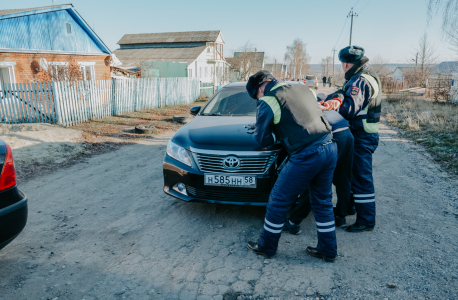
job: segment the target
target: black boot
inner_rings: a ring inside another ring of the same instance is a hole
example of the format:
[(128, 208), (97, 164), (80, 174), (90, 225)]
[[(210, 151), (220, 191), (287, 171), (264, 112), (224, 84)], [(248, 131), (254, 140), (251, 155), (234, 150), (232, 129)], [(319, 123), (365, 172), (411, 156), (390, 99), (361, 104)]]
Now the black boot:
[(335, 216), (335, 226), (341, 228), (346, 228), (347, 226), (346, 220), (345, 217), (340, 218), (342, 217)]
[(284, 226), (282, 231), (286, 231), (290, 233), (291, 234), (297, 235), (301, 233), (300, 224), (295, 225), (297, 224), (292, 225), (291, 226), (290, 221), (288, 218), (285, 222)]
[(267, 257), (265, 258), (270, 258), (271, 256), (264, 252), (259, 249), (257, 243), (252, 241), (251, 241), (247, 243), (247, 248), (251, 251), (258, 255), (261, 255)]
[(372, 231), (374, 228), (374, 226), (369, 226), (360, 224), (357, 222), (352, 225), (348, 226), (346, 230), (349, 232), (355, 232)]
[(329, 257), (322, 254), (318, 252), (316, 248), (311, 247), (307, 247), (306, 252), (308, 254), (314, 257), (322, 259), (326, 262), (333, 262), (335, 261), (335, 257)]

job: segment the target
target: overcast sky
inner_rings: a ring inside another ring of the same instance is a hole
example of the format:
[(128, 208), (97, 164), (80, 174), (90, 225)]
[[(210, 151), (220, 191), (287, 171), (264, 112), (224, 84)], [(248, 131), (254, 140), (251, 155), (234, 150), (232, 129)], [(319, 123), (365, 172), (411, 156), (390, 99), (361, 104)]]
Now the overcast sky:
[[(309, 0), (270, 1), (236, 0), (226, 1), (204, 0), (123, 0), (74, 0), (72, 5), (94, 29), (111, 50), (118, 49), (117, 43), (125, 33), (135, 33), (214, 30), (221, 30), (226, 42), (224, 56), (231, 56), (232, 52), (248, 41), (255, 45), (258, 51), (264, 51), (270, 59), (282, 61), (287, 46), (296, 38), (301, 38), (307, 45), (307, 50), (311, 58), (311, 63), (319, 63), (322, 58), (331, 55), (334, 45), (338, 50), (349, 44), (350, 20), (346, 18), (352, 6), (359, 16), (354, 19), (353, 44), (364, 47), (369, 58), (379, 55), (393, 63), (404, 63), (415, 56), (413, 47), (417, 44), (423, 32), (427, 31), (431, 41), (435, 46), (440, 61), (458, 60), (458, 54), (452, 50), (442, 38), (440, 29), (441, 19), (437, 15), (428, 27), (426, 9), (427, 5), (426, 0)], [(51, 5), (53, 0), (17, 0), (1, 2), (0, 9), (24, 8)], [(65, 4), (69, 1), (59, 0), (53, 4)]]

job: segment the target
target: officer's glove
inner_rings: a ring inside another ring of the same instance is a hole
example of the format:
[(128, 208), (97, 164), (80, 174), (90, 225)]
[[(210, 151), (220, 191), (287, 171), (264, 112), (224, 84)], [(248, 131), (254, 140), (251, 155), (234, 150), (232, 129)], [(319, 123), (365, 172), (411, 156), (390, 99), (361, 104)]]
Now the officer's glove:
[(341, 100), (342, 101), (344, 100), (345, 96), (344, 96), (345, 94), (343, 90), (339, 90), (331, 94), (326, 97), (326, 100), (331, 100), (337, 98)]
[(320, 102), (320, 108), (323, 110), (328, 111), (333, 110), (337, 110), (340, 106), (342, 104), (342, 100), (338, 99), (340, 98), (334, 98), (336, 99), (329, 100), (325, 102)]

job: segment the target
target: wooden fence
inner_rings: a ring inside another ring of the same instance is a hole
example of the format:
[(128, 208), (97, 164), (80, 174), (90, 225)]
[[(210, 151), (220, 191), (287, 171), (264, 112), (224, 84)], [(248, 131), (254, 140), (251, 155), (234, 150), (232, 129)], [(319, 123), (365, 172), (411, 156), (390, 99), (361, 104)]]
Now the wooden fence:
[(395, 93), (399, 91), (407, 88), (407, 84), (404, 82), (390, 80), (385, 78), (383, 78), (381, 79), (382, 87), (382, 91), (385, 93)]
[(66, 126), (70, 126), (93, 119), (122, 114), (133, 111), (179, 104), (191, 103), (200, 97), (200, 83), (198, 78), (135, 78), (135, 79), (87, 81), (63, 81), (59, 82), (6, 84), (0, 85), (0, 123), (58, 123)]

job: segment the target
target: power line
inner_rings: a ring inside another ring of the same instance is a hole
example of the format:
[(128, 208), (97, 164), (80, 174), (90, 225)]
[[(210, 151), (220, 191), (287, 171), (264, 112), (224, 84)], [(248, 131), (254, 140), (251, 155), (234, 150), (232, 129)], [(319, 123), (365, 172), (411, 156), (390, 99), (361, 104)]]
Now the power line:
[(355, 5), (352, 6), (355, 7), (358, 3), (360, 0), (358, 0), (355, 4)]
[(369, 0), (369, 1), (363, 8), (359, 13), (361, 13), (368, 5), (372, 0)]
[(339, 41), (345, 28), (345, 26), (348, 20), (348, 19), (347, 17), (343, 26), (340, 34), (338, 40), (337, 40), (335, 45), (334, 47), (335, 49), (335, 47)]

